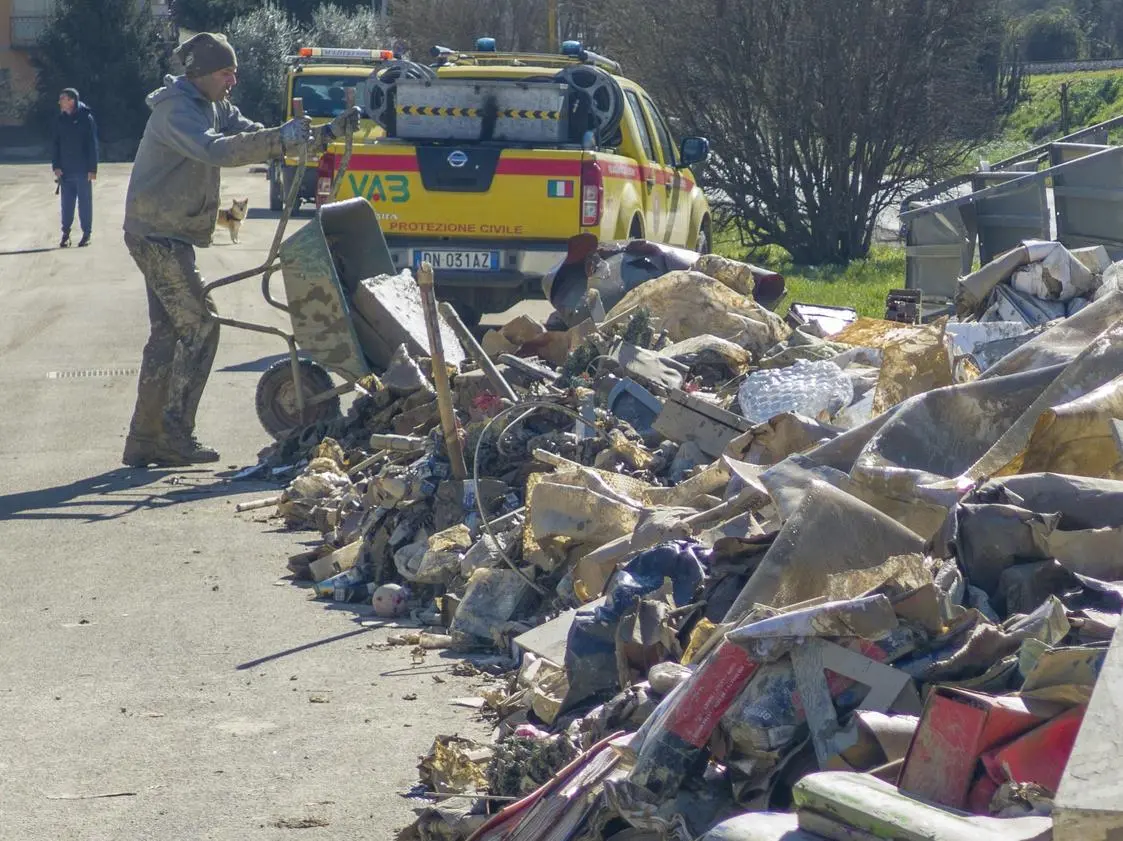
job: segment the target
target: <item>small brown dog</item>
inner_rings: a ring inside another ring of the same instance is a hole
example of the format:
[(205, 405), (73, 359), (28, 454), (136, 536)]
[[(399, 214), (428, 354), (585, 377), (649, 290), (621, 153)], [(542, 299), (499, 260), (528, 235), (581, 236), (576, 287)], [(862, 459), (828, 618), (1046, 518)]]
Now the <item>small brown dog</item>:
[(231, 208), (218, 210), (217, 226), (226, 227), (233, 243), (238, 243), (238, 234), (243, 221), (247, 217), (248, 205), (248, 198), (233, 200)]

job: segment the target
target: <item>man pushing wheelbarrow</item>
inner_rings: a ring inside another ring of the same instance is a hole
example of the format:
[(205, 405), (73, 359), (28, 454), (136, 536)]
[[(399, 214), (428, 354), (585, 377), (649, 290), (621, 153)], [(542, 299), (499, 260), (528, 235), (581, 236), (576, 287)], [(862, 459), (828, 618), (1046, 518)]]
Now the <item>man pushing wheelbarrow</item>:
[(166, 77), (164, 86), (146, 97), (151, 113), (135, 159), (127, 194), (124, 226), (126, 246), (145, 278), (151, 326), (150, 336), (144, 350), (138, 385), (138, 396), (122, 458), (127, 466), (179, 466), (218, 461), (218, 452), (197, 442), (194, 433), (196, 411), (217, 351), (219, 322), (196, 265), (194, 247), (208, 247), (218, 216), (221, 167), (245, 166), (281, 156), (306, 144), (323, 146), (358, 122), (359, 108), (349, 109), (330, 123), (314, 131), (307, 119), (299, 117), (275, 128), (267, 128), (244, 117), (228, 98), (238, 79), (235, 50), (223, 35), (199, 33), (175, 50), (186, 74)]

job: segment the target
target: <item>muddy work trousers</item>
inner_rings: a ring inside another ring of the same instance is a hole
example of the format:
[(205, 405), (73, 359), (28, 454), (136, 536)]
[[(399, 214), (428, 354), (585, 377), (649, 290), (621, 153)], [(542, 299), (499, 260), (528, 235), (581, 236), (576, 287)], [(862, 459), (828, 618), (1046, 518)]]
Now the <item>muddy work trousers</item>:
[(204, 294), (202, 278), (196, 266), (194, 249), (191, 245), (173, 240), (139, 237), (125, 233), (125, 244), (143, 274), (146, 283), (151, 331), (144, 350), (138, 385), (138, 397), (130, 428), (130, 438), (186, 441), (193, 435), (198, 405), (213, 364), (219, 340), (219, 329), (211, 297)]

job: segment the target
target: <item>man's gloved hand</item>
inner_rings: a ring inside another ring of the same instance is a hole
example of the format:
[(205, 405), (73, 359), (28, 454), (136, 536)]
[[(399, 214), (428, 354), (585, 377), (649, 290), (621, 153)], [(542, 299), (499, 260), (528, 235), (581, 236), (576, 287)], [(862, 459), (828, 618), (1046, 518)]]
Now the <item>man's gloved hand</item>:
[(358, 129), (362, 111), (358, 106), (352, 106), (336, 117), (328, 124), (325, 127), (324, 133), (329, 140), (344, 136), (349, 128), (353, 131)]
[(318, 145), (321, 151), (325, 151), (333, 141), (345, 135), (349, 128), (352, 132), (358, 129), (359, 123), (362, 113), (361, 109), (357, 105), (347, 109), (329, 123), (316, 128)]
[(311, 145), (315, 140), (311, 125), (310, 119), (306, 117), (292, 119), (280, 126), (279, 135), (283, 146), (289, 149), (294, 149), (303, 144)]

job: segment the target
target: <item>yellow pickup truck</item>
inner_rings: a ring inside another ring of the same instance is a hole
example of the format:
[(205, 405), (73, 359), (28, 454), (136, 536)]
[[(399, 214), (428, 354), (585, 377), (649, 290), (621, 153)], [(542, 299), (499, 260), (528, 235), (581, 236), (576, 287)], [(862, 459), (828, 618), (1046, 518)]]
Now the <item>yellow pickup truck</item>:
[(645, 90), (621, 74), (618, 64), (567, 41), (560, 55), (498, 53), (491, 39), (481, 39), (475, 52), (461, 53), (434, 47), (434, 66), (398, 61), (388, 63), (357, 88), (357, 101), (386, 134), (373, 142), (356, 140), (347, 170), (334, 196), (331, 189), (345, 149), (337, 142), (322, 157), (318, 171), (317, 204), (361, 195), (373, 204), (398, 269), (431, 262), (441, 297), (453, 303), (467, 321), (504, 309), (528, 297), (542, 297), (541, 278), (566, 255), (568, 239), (586, 231), (605, 241), (638, 237), (706, 252), (711, 241), (711, 210), (689, 167), (707, 159), (710, 144), (703, 138), (689, 137), (676, 147), (669, 125)]
[[(394, 59), (390, 50), (302, 47), (296, 55), (287, 57), (288, 69), (283, 93), (286, 106), (286, 120), (293, 118), (293, 99), (301, 99), (305, 113), (314, 125), (328, 123), (346, 108), (346, 89), (362, 82), (385, 63)], [(267, 175), (270, 187), (270, 208), (275, 211), (281, 211), (300, 161), (294, 156), (271, 162)], [(315, 201), (317, 158), (309, 159), (297, 200), (297, 207), (302, 201)], [(383, 135), (383, 130), (371, 120), (363, 119), (356, 137), (362, 142), (370, 142)]]

